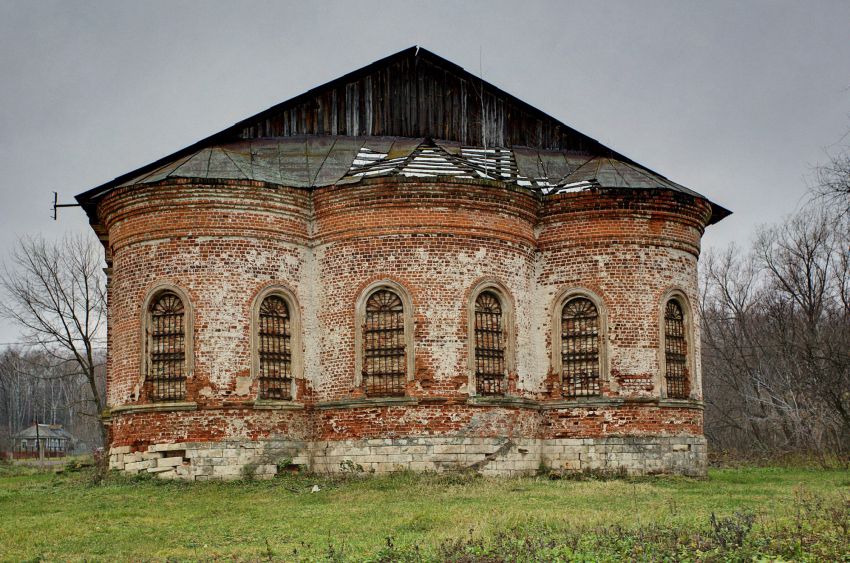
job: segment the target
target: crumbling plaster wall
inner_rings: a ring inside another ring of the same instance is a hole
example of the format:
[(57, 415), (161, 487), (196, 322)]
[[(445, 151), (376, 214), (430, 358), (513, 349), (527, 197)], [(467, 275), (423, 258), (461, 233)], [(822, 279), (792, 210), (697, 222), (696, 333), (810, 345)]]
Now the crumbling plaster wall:
[[(524, 471), (549, 460), (568, 468), (583, 448), (601, 446), (607, 459), (627, 445), (606, 443), (610, 438), (645, 437), (663, 450), (671, 439), (687, 441), (673, 461), (657, 462), (623, 450), (630, 471), (676, 470), (692, 462), (697, 473), (704, 460), (697, 323), (693, 318), (692, 401), (663, 401), (659, 358), (661, 297), (674, 288), (696, 304), (696, 266), (700, 237), (709, 213), (708, 203), (660, 192), (599, 194), (588, 192), (547, 197), (486, 182), (454, 183), (392, 178), (308, 191), (237, 181), (169, 181), (155, 186), (117, 190), (101, 203), (112, 259), (109, 317), (108, 403), (112, 409), (112, 444), (122, 456), (178, 444), (225, 444), (222, 451), (247, 450), (226, 465), (256, 463), (258, 444), (273, 440), (294, 444), (294, 455), (315, 469), (331, 470), (336, 462), (323, 444), (342, 448), (363, 440), (390, 440), (366, 451), (369, 467), (383, 470), (397, 466), (435, 468), (476, 463), (509, 440), (527, 445), (500, 453), (505, 472)], [(355, 385), (354, 306), (362, 289), (381, 279), (402, 284), (413, 301), (415, 371), (405, 399), (398, 405), (370, 404)], [(141, 363), (142, 304), (150, 291), (165, 281), (180, 288), (189, 296), (193, 318), (194, 369), (187, 380), (187, 400), (179, 405), (151, 405), (144, 393)], [(293, 405), (256, 405), (257, 384), (251, 376), (250, 321), (254, 297), (268, 285), (284, 285), (298, 298), (302, 322), (304, 376)], [(606, 382), (597, 403), (565, 402), (560, 395), (552, 349), (552, 321), (558, 295), (569, 288), (589, 290), (602, 299), (608, 315)], [(469, 390), (467, 306), (471, 289), (486, 279), (507, 287), (513, 307), (514, 357), (509, 399), (476, 403)], [(452, 445), (471, 443), (470, 455), (441, 461), (438, 445)], [(592, 440), (565, 451), (561, 440)], [(424, 447), (423, 457), (394, 447)], [(588, 449), (580, 467), (591, 467)], [(483, 467), (502, 467), (490, 459)]]

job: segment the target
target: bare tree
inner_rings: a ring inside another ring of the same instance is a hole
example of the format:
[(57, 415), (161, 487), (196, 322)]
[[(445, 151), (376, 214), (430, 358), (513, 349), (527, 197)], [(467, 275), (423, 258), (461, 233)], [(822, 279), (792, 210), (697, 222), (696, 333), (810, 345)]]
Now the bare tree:
[(850, 386), (850, 349), (849, 311), (845, 297), (848, 273), (847, 268), (847, 256), (850, 240), (840, 218), (826, 210), (808, 208), (783, 225), (764, 232), (756, 245), (762, 261), (770, 276), (774, 298), (769, 307), (781, 307), (779, 313), (785, 313), (783, 345), (797, 354), (814, 393), (832, 405), (850, 436), (850, 407), (847, 403)]
[(842, 152), (831, 155), (829, 162), (817, 169), (809, 203), (786, 221), (760, 229), (753, 245), (747, 252), (731, 247), (724, 252), (708, 252), (700, 265), (703, 360), (705, 374), (706, 433), (715, 444), (736, 449), (775, 451), (811, 451), (844, 453), (850, 451), (850, 151), (843, 147)]
[(840, 214), (845, 216), (850, 214), (850, 149), (831, 156), (829, 162), (818, 167), (815, 174), (817, 182), (813, 189), (814, 194), (822, 199), (828, 205), (837, 209)]
[[(0, 285), (6, 297), (0, 301), (0, 315), (13, 321), (23, 329), (28, 343), (41, 349), (56, 365), (74, 366), (64, 372), (70, 376), (83, 376), (88, 386), (92, 408), (87, 410), (98, 417), (105, 406), (103, 386), (99, 382), (101, 358), (96, 349), (104, 334), (106, 321), (105, 276), (103, 272), (102, 249), (96, 241), (81, 235), (66, 237), (55, 244), (40, 237), (27, 237), (19, 240), (0, 276)], [(106, 430), (101, 421), (100, 426), (101, 436), (105, 444)]]
[(716, 444), (741, 450), (843, 452), (850, 449), (850, 312), (847, 299), (848, 291), (850, 231), (846, 228), (847, 218), (835, 210), (809, 206), (779, 225), (761, 230), (749, 254), (730, 247), (725, 253), (708, 253), (701, 267), (704, 369), (706, 373), (706, 432)]

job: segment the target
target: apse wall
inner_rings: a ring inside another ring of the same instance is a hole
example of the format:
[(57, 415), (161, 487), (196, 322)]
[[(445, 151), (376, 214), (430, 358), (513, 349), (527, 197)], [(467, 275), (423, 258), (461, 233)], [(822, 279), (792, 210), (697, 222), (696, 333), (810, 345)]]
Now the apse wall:
[[(252, 410), (258, 384), (251, 376), (251, 337), (249, 327), (254, 296), (269, 285), (284, 285), (301, 294), (308, 254), (309, 193), (302, 191), (242, 182), (203, 182), (172, 181), (152, 187), (126, 188), (109, 195), (100, 206), (108, 232), (112, 265), (109, 286), (109, 316), (108, 401), (112, 415), (112, 442), (146, 448), (149, 444), (182, 440), (214, 440), (289, 431), (287, 417)], [(188, 320), (186, 400), (157, 403), (148, 398), (144, 383), (143, 353), (145, 302), (162, 287), (178, 291), (186, 298)], [(307, 423), (301, 418), (295, 433), (303, 433)]]
[[(235, 478), (248, 469), (259, 475), (273, 475), (281, 457), (318, 471), (338, 471), (349, 463), (370, 470), (442, 470), (466, 467), (497, 474), (528, 473), (546, 465), (554, 468), (622, 470), (633, 473), (670, 471), (701, 474), (705, 465), (696, 310), (688, 307), (690, 381), (687, 398), (666, 398), (663, 379), (662, 320), (664, 301), (673, 295), (687, 306), (696, 302), (696, 266), (700, 237), (711, 212), (706, 201), (662, 191), (582, 192), (549, 196), (491, 181), (441, 181), (396, 177), (308, 191), (246, 181), (182, 180), (118, 189), (104, 198), (98, 210), (108, 233), (110, 255), (108, 392), (111, 426), (111, 465), (117, 469), (191, 479)], [(404, 295), (410, 316), (410, 373), (402, 396), (376, 397), (365, 393), (359, 377), (358, 306), (371, 288), (385, 285)], [(153, 401), (144, 384), (145, 315), (150, 296), (165, 287), (185, 296), (189, 325), (185, 398), (178, 401)], [(259, 295), (272, 288), (287, 292), (296, 310), (295, 391), (291, 401), (260, 400), (253, 365), (251, 318)], [(599, 397), (564, 397), (554, 339), (563, 298), (575, 295), (591, 296), (603, 312), (601, 390)], [(474, 389), (470, 360), (470, 301), (482, 287), (501, 293), (508, 317), (507, 392), (504, 396), (483, 396)]]
[[(542, 211), (538, 240), (541, 259), (536, 291), (557, 310), (565, 296), (584, 295), (596, 302), (602, 312), (602, 346), (601, 396), (549, 403), (544, 409), (541, 438), (549, 445), (548, 464), (578, 468), (588, 463), (603, 467), (626, 467), (634, 463), (642, 466), (641, 472), (677, 471), (696, 474), (704, 470), (706, 447), (703, 432), (703, 418), (697, 300), (697, 264), (701, 238), (712, 209), (705, 201), (674, 192), (609, 190), (604, 194), (589, 192), (565, 193), (548, 197)], [(672, 396), (665, 387), (664, 306), (672, 298), (682, 305), (685, 315), (689, 387), (683, 396)], [(543, 325), (538, 337), (547, 342), (548, 352), (553, 353), (555, 327)], [(654, 449), (665, 453), (658, 459), (645, 453)], [(552, 372), (551, 389), (558, 386), (557, 374)]]

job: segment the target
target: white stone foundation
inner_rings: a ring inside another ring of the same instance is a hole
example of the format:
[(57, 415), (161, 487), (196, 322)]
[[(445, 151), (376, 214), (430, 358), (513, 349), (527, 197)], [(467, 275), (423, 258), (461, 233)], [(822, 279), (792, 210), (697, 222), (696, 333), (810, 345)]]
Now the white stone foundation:
[(532, 474), (538, 470), (619, 473), (634, 475), (671, 473), (699, 476), (705, 475), (707, 451), (705, 437), (683, 436), (558, 439), (549, 440), (465, 437), (422, 437), (306, 442), (269, 440), (258, 441), (197, 442), (150, 445), (146, 451), (131, 452), (129, 445), (110, 449), (110, 468), (132, 474), (147, 472), (164, 479), (225, 480), (247, 478), (270, 478), (288, 467), (301, 468), (321, 473), (383, 473), (402, 470), (429, 471), (473, 470), (483, 474), (504, 476)]

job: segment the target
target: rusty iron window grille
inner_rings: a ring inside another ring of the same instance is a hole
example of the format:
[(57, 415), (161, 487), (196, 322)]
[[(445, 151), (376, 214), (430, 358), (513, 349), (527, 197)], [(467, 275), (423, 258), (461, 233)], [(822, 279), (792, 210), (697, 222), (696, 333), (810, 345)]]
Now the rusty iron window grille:
[(158, 296), (149, 308), (149, 341), (147, 382), (149, 395), (153, 401), (176, 401), (184, 399), (186, 391), (185, 384), (185, 347), (186, 341), (184, 317), (185, 309), (182, 300), (173, 292), (164, 292)]
[(506, 394), (505, 373), (505, 342), (502, 317), (502, 307), (499, 299), (493, 292), (482, 292), (475, 300), (475, 372), (476, 392), (480, 395), (502, 395)]
[(279, 400), (292, 400), (292, 377), (291, 320), (289, 308), (285, 299), (277, 295), (271, 295), (262, 300), (259, 312), (258, 329), (259, 389), (260, 399)]
[(687, 350), (686, 346), (684, 314), (681, 306), (676, 300), (671, 300), (666, 303), (664, 319), (665, 377), (667, 397), (672, 398), (683, 399), (688, 397)]
[(577, 296), (564, 304), (561, 317), (561, 337), (562, 387), (564, 395), (571, 398), (580, 397), (597, 396), (601, 394), (600, 381), (599, 342), (600, 338), (599, 317), (596, 305), (589, 299)]
[(400, 396), (405, 394), (406, 372), (406, 352), (403, 302), (398, 295), (388, 289), (380, 289), (372, 294), (366, 302), (363, 335), (364, 350), (363, 359), (363, 380), (366, 396)]

